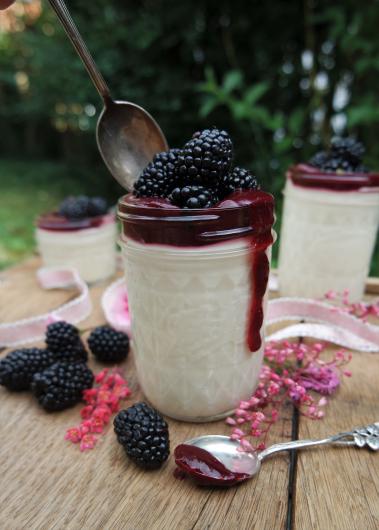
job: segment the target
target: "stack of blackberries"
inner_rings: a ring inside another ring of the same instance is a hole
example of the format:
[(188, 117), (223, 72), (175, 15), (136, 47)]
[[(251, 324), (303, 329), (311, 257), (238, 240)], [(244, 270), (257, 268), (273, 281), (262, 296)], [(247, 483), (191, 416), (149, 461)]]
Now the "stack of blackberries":
[(336, 138), (332, 141), (329, 149), (325, 151), (321, 151), (315, 154), (313, 158), (309, 162), (309, 164), (320, 169), (328, 172), (341, 173), (347, 172), (350, 173), (367, 173), (368, 169), (363, 165), (362, 160), (365, 150), (363, 144), (355, 139), (350, 137), (345, 138)]
[(208, 208), (237, 190), (258, 189), (257, 179), (248, 170), (238, 167), (232, 168), (233, 152), (232, 140), (226, 131), (213, 128), (194, 133), (192, 139), (187, 142), (182, 149), (172, 149), (168, 152), (158, 153), (150, 164), (146, 167), (134, 186), (134, 194), (138, 197), (159, 197), (166, 198), (173, 204), (181, 208)]
[[(80, 336), (79, 330), (73, 325), (63, 321), (59, 321), (48, 325), (45, 336), (46, 348), (26, 348), (14, 350), (0, 360), (0, 384), (14, 391), (31, 390), (37, 398), (40, 404), (48, 411), (62, 410), (72, 406), (81, 401), (83, 390), (92, 387), (94, 377), (92, 372), (86, 364), (88, 355)], [(129, 341), (128, 336), (107, 326), (100, 326), (92, 331), (88, 340), (89, 348), (99, 361), (112, 363), (119, 362), (125, 359), (129, 350)]]

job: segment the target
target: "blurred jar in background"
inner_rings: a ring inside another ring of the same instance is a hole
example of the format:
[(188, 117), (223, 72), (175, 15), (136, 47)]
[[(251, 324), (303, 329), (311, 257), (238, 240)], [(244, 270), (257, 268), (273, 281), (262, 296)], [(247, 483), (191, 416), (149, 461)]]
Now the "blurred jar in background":
[(284, 205), (279, 255), (279, 288), (282, 296), (321, 297), (330, 289), (340, 292), (348, 288), (352, 300), (357, 301), (362, 298), (374, 248), (379, 221), (379, 173), (330, 173), (306, 164), (300, 164), (289, 168), (284, 192)]

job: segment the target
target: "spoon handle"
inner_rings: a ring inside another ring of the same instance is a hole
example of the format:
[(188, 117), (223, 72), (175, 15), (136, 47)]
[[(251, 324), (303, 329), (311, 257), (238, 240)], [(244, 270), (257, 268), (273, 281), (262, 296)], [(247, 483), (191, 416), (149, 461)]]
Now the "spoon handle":
[(379, 422), (364, 427), (355, 429), (349, 432), (342, 432), (330, 437), (318, 440), (299, 440), (275, 444), (262, 451), (258, 455), (258, 459), (261, 461), (275, 453), (280, 451), (298, 449), (328, 444), (337, 445), (350, 446), (354, 445), (361, 448), (367, 446), (374, 451), (379, 450)]
[(110, 91), (102, 75), (98, 69), (88, 49), (75, 24), (63, 0), (49, 0), (49, 2), (63, 26), (70, 40), (83, 62), (96, 88), (100, 95), (106, 103), (111, 101)]

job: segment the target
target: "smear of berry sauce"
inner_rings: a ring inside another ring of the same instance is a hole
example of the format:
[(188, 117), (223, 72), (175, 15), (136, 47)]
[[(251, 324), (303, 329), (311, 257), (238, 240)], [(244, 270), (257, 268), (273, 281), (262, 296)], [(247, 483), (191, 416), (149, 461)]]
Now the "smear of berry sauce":
[(248, 473), (234, 472), (225, 467), (224, 464), (207, 451), (199, 447), (188, 444), (180, 444), (175, 448), (174, 457), (179, 470), (174, 472), (176, 478), (182, 479), (189, 475), (198, 483), (202, 485), (219, 486), (232, 486), (251, 477)]

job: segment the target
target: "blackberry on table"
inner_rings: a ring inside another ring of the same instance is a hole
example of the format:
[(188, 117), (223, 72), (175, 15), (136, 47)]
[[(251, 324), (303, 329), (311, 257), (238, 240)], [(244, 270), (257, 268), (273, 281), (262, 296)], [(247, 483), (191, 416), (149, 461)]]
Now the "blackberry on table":
[(69, 219), (82, 219), (88, 217), (88, 212), (90, 200), (87, 196), (82, 195), (77, 197), (71, 196), (68, 197), (62, 201), (58, 208), (59, 215), (63, 216)]
[(87, 353), (80, 338), (79, 330), (73, 325), (64, 321), (59, 321), (51, 324), (47, 327), (46, 336), (46, 344), (49, 350), (55, 354), (56, 360), (79, 361), (83, 361), (87, 360)]
[(12, 351), (5, 357), (0, 360), (0, 384), (13, 391), (20, 391), (29, 389), (34, 374), (43, 370), (49, 366), (54, 362), (54, 355), (48, 350), (36, 348), (25, 348)]
[(186, 208), (190, 209), (197, 208), (207, 208), (213, 206), (218, 201), (218, 197), (210, 190), (202, 186), (194, 185), (186, 185), (186, 186), (174, 188), (169, 197), (171, 203), (182, 208)]
[(59, 411), (73, 406), (82, 400), (82, 395), (84, 390), (92, 387), (94, 378), (93, 374), (86, 364), (80, 362), (70, 363), (58, 362), (41, 372), (35, 374), (32, 381), (31, 388), (38, 401), (43, 408), (48, 411)]
[(99, 361), (106, 363), (117, 363), (122, 361), (126, 358), (129, 351), (129, 339), (127, 335), (108, 326), (99, 326), (90, 333), (88, 340), (88, 345), (91, 351)]
[(235, 167), (231, 172), (223, 177), (220, 183), (220, 195), (225, 198), (228, 194), (232, 193), (237, 190), (247, 190), (249, 189), (254, 190), (258, 188), (258, 183), (256, 178), (249, 170), (239, 167)]
[(167, 197), (172, 188), (175, 186), (176, 175), (175, 174), (175, 166), (180, 149), (172, 149), (167, 152), (162, 152), (155, 155), (153, 160), (144, 170), (134, 185), (134, 194), (138, 197)]
[(156, 410), (150, 407), (145, 402), (140, 402), (118, 413), (114, 420), (114, 430), (119, 443), (123, 446), (128, 456), (139, 466), (146, 469), (154, 469), (160, 467), (167, 459), (169, 455), (169, 437), (168, 426), (166, 422)]
[(181, 153), (179, 154), (176, 166), (177, 175), (183, 184), (192, 184), (203, 185), (207, 187), (216, 188), (220, 179), (230, 170), (233, 154), (233, 147), (232, 142), (227, 132), (216, 128), (212, 128), (194, 133), (192, 139), (186, 143)]

